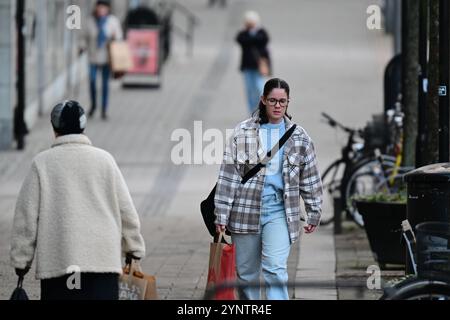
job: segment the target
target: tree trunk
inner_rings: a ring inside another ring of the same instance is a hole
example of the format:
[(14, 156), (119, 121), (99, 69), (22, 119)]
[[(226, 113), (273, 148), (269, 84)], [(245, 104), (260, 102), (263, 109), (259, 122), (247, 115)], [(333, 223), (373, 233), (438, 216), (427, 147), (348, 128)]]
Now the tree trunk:
[(440, 58), (440, 66), (439, 70), (440, 84), (442, 92), (439, 95), (439, 162), (449, 162), (450, 158), (450, 153), (449, 146), (450, 142), (449, 135), (449, 96), (448, 89), (449, 85), (450, 67), (449, 61), (450, 55), (449, 56), (450, 46), (449, 36), (450, 22), (449, 20), (450, 16), (450, 6), (447, 0), (440, 0), (440, 16), (439, 20), (440, 28), (439, 34)]
[(427, 105), (426, 128), (426, 139), (424, 160), (425, 164), (437, 163), (439, 159), (439, 96), (438, 92), (439, 86), (439, 0), (430, 0), (430, 40), (429, 59), (428, 70), (429, 80)]
[(418, 122), (418, 88), (419, 60), (419, 1), (413, 0), (404, 0), (402, 4), (403, 16), (403, 31), (402, 42), (403, 80), (402, 88), (403, 110), (405, 114), (404, 122), (403, 161), (404, 166), (415, 166), (415, 157)]
[(427, 91), (424, 84), (428, 74), (428, 41), (429, 37), (428, 33), (429, 27), (429, 0), (420, 0), (419, 25), (419, 63), (420, 71), (418, 76), (419, 80), (418, 105), (418, 132), (416, 144), (416, 167), (422, 167), (425, 163), (424, 159), (425, 155), (426, 133)]

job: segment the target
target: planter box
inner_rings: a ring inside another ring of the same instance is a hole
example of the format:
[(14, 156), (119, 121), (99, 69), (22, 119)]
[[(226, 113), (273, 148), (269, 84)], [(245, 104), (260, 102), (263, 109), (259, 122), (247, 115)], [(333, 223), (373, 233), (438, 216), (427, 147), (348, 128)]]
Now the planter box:
[(360, 214), (362, 215), (364, 221), (364, 225), (370, 245), (376, 261), (378, 262), (381, 268), (385, 268), (387, 264), (404, 265), (406, 260), (406, 248), (402, 238), (401, 227), (402, 221), (406, 219), (406, 204), (396, 203), (356, 201), (356, 205)]

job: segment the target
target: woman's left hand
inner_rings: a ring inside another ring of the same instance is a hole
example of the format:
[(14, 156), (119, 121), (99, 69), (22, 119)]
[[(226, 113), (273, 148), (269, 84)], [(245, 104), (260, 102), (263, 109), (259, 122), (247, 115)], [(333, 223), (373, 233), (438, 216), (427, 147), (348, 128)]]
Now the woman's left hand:
[(317, 226), (309, 224), (310, 225), (308, 225), (304, 227), (305, 233), (310, 234), (308, 233), (313, 233), (316, 229)]

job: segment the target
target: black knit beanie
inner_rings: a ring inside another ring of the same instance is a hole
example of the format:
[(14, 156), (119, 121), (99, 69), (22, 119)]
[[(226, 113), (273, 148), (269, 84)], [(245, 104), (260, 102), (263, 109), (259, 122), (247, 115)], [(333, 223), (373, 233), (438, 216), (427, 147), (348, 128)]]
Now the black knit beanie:
[(62, 103), (57, 104), (53, 109), (51, 115), (51, 121), (53, 128), (59, 135), (78, 134), (83, 133), (86, 127), (87, 119), (84, 110), (81, 106), (77, 101), (68, 100)]

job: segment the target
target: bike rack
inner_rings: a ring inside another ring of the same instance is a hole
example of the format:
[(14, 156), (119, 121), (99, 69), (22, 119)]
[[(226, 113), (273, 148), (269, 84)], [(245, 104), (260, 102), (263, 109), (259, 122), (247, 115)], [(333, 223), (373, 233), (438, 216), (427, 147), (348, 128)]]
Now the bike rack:
[(411, 226), (408, 220), (404, 220), (402, 223), (402, 231), (403, 231), (402, 235), (404, 238), (406, 242), (408, 249), (412, 266), (414, 271), (414, 273), (417, 277), (417, 264), (414, 258), (414, 254), (412, 246), (413, 245), (411, 244), (416, 242), (415, 236)]

